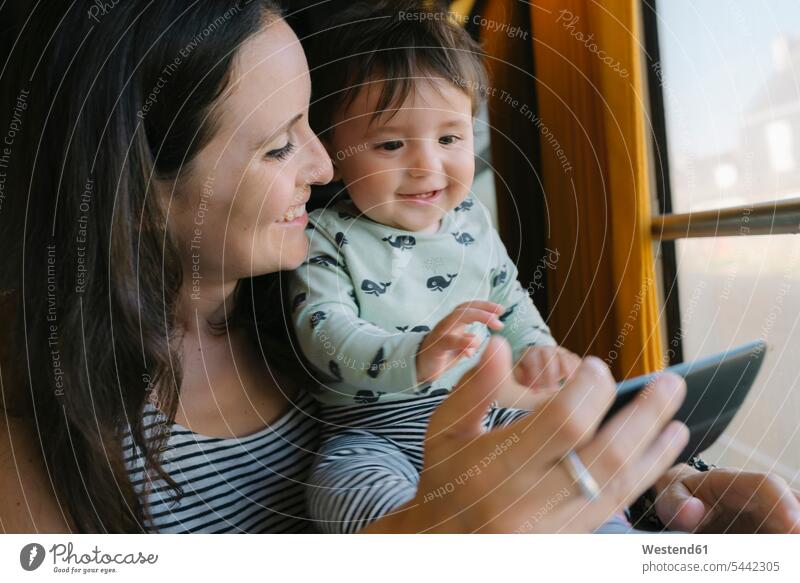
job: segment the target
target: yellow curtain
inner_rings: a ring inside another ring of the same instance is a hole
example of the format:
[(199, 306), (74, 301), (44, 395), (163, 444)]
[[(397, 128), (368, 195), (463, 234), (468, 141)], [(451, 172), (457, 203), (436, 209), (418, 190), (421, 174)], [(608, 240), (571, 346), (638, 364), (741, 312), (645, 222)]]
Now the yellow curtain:
[[(644, 129), (646, 96), (642, 63), (642, 40), (638, 0), (615, 0), (601, 3), (590, 0), (540, 0), (531, 11), (539, 113), (565, 153), (559, 158), (548, 136), (542, 135), (542, 158), (546, 197), (551, 214), (550, 244), (572, 253), (574, 264), (559, 269), (550, 281), (549, 291), (560, 299), (552, 307), (554, 332), (575, 349), (592, 352), (610, 361), (617, 377), (627, 377), (658, 369), (663, 361), (657, 306), (658, 291), (650, 230), (651, 211), (647, 137)], [(571, 171), (564, 171), (564, 155), (571, 166)]]
[[(512, 0), (487, 1), (484, 16), (503, 22), (525, 10), (532, 33), (524, 47), (532, 53), (535, 111), (516, 105), (517, 115), (511, 122), (496, 116), (491, 120), (518, 130), (521, 125), (538, 140), (544, 198), (545, 243), (555, 267), (547, 273), (550, 325), (557, 340), (579, 354), (595, 354), (608, 362), (619, 379), (657, 370), (662, 364), (661, 333), (658, 314), (658, 288), (650, 230), (651, 211), (648, 166), (648, 139), (645, 129), (645, 94), (640, 17), (637, 0), (537, 0), (533, 5)], [(491, 67), (492, 58), (521, 58), (521, 37), (509, 38), (501, 30), (485, 38)], [(493, 146), (493, 159), (503, 153)], [(493, 82), (502, 86), (503, 80), (493, 76)]]

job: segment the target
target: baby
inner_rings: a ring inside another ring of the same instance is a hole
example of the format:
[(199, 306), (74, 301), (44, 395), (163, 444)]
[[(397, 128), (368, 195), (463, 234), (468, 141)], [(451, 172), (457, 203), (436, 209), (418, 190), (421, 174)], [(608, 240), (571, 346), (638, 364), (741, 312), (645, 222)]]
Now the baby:
[[(310, 52), (314, 93), (310, 117), (333, 161), (336, 179), (343, 182), (347, 196), (309, 215), (310, 249), (307, 261), (290, 276), (290, 306), (296, 340), (321, 385), (314, 392), (328, 427), (310, 480), (310, 512), (325, 532), (353, 532), (413, 497), (422, 463), (422, 444), (429, 415), (465, 373), (476, 365), (491, 333), (504, 335), (512, 347), (517, 381), (529, 387), (556, 387), (579, 364), (578, 356), (558, 347), (523, 286), (517, 280), (517, 270), (492, 225), (488, 210), (470, 193), (474, 172), (473, 119), (486, 83), (479, 46), (462, 29), (445, 18), (417, 18), (389, 6), (355, 6), (318, 37)], [(525, 410), (494, 408), (487, 414), (486, 427), (505, 425), (525, 414)], [(509, 405), (532, 405), (526, 394), (505, 395)]]

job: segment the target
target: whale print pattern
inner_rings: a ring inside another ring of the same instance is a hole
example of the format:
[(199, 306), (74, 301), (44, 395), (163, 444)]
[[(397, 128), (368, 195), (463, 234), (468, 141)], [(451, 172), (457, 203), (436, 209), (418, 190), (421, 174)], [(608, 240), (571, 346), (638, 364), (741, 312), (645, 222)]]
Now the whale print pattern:
[(320, 265), (329, 267), (344, 268), (344, 265), (339, 264), (337, 260), (332, 257), (328, 255), (321, 255), (310, 258), (308, 261), (309, 264), (314, 265)]
[(510, 307), (501, 315), (497, 318), (502, 322), (505, 322), (513, 313), (515, 310), (518, 304), (515, 304)]
[(334, 382), (341, 382), (344, 380), (339, 367), (338, 363), (332, 360), (329, 363), (329, 370), (333, 376), (335, 380)]
[(327, 318), (327, 314), (323, 311), (316, 311), (310, 315), (310, 325), (312, 329), (316, 328), (318, 324)]
[(468, 246), (475, 243), (475, 239), (469, 233), (463, 232), (464, 233), (456, 232), (451, 233), (457, 242), (465, 246)]
[(416, 237), (409, 235), (399, 235), (394, 237), (390, 236), (385, 237), (381, 240), (388, 243), (393, 247), (401, 250), (405, 250), (412, 249), (416, 244)]
[(451, 285), (452, 281), (458, 274), (447, 274), (446, 279), (444, 276), (438, 275), (428, 278), (427, 283), (427, 288), (432, 291), (442, 291)]
[(508, 274), (507, 268), (505, 264), (492, 270), (492, 275), (491, 284), (493, 288), (497, 287), (501, 285), (506, 282)]
[(304, 303), (306, 299), (307, 295), (305, 292), (299, 292), (294, 298), (292, 302), (292, 306), (291, 308), (292, 312), (296, 311), (298, 307)]
[(362, 281), (361, 290), (368, 294), (372, 295), (379, 296), (387, 292), (387, 288), (392, 284), (389, 282), (377, 283), (367, 279)]
[(375, 392), (368, 390), (359, 390), (356, 394), (353, 401), (357, 404), (367, 404), (376, 403), (380, 399), (381, 395), (386, 394), (383, 392)]
[(462, 212), (471, 210), (474, 204), (474, 200), (467, 198), (462, 203), (455, 207), (454, 212)]
[[(415, 332), (419, 333), (424, 332), (430, 332), (431, 329), (425, 325), (417, 325), (410, 330), (411, 332)], [(396, 326), (396, 329), (404, 333), (408, 331), (409, 325), (403, 326)]]
[(381, 371), (383, 366), (386, 361), (384, 357), (384, 350), (382, 346), (376, 354), (367, 371), (368, 376), (374, 379), (377, 378)]

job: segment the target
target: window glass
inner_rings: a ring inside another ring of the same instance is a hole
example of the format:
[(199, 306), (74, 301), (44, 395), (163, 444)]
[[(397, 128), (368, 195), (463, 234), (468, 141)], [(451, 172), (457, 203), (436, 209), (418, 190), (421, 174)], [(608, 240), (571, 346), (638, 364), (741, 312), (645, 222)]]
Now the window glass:
[(682, 212), (780, 199), (800, 197), (800, 162), (797, 149), (800, 142), (800, 1), (791, 0), (662, 0), (657, 3), (657, 11), (661, 61), (655, 65), (663, 89), (669, 149), (673, 211)]

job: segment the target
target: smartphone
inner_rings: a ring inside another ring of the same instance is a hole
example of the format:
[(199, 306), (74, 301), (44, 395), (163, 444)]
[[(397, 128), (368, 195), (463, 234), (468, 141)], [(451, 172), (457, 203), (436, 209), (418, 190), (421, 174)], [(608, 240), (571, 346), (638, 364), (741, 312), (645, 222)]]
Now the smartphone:
[(630, 402), (638, 393), (650, 390), (651, 384), (656, 377), (666, 371), (674, 373), (684, 378), (687, 386), (686, 398), (674, 418), (686, 424), (690, 431), (689, 443), (675, 462), (684, 462), (710, 447), (727, 427), (745, 399), (762, 365), (767, 346), (763, 340), (757, 340), (705, 358), (672, 366), (661, 372), (641, 376), (621, 382), (617, 386), (617, 397), (604, 418), (603, 423)]

